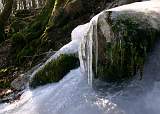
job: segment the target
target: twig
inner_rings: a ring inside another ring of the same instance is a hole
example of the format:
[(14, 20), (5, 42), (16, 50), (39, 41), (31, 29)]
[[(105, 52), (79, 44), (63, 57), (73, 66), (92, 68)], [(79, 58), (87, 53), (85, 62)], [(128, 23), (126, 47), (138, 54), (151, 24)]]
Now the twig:
[[(44, 52), (46, 53), (42, 53), (38, 55), (30, 56), (22, 56), (25, 58), (29, 58), (36, 57), (49, 54), (50, 53), (52, 53), (50, 52)], [(54, 53), (58, 52), (56, 51), (51, 51)]]

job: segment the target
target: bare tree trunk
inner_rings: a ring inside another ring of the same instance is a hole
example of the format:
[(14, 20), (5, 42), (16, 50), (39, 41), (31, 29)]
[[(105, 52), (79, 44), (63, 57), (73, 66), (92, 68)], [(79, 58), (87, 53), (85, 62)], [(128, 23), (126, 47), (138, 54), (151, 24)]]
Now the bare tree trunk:
[(10, 15), (12, 11), (13, 0), (9, 0), (5, 1), (6, 3), (2, 12), (0, 15), (0, 44), (3, 40), (4, 42), (5, 36), (4, 27), (9, 18)]
[(23, 4), (23, 9), (27, 9), (26, 2), (26, 0), (22, 0)]
[(17, 0), (14, 0), (13, 3), (13, 11), (16, 11), (17, 9), (17, 2), (18, 4)]
[(2, 0), (2, 4), (5, 5), (5, 0)]
[(32, 7), (31, 2), (30, 0), (28, 4), (29, 5), (29, 9)]
[(35, 9), (37, 7), (36, 2), (35, 0), (32, 0), (32, 8)]
[(42, 7), (43, 5), (43, 1), (42, 0), (38, 0), (39, 7)]

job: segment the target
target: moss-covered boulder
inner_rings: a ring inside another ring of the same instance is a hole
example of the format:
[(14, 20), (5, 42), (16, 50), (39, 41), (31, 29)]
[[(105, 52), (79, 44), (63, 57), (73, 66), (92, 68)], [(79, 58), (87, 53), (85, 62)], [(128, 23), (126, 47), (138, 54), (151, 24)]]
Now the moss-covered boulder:
[(57, 82), (60, 80), (71, 70), (78, 67), (79, 65), (79, 60), (76, 56), (72, 54), (73, 55), (67, 55), (63, 54), (61, 55), (57, 58), (53, 60), (52, 60), (49, 62), (36, 73), (32, 78), (29, 84), (31, 88), (36, 88), (37, 86), (44, 85), (48, 83)]
[(160, 34), (160, 19), (159, 21), (160, 15), (160, 3), (156, 2), (146, 1), (148, 2), (140, 2), (122, 6), (112, 9), (104, 11), (93, 18), (90, 23), (91, 25), (89, 30), (85, 38), (82, 43), (81, 47), (81, 51), (85, 50), (85, 54), (83, 51), (81, 57), (84, 61), (82, 66), (85, 67), (86, 71), (90, 74), (92, 69), (96, 77), (100, 78), (107, 81), (117, 81), (132, 77), (133, 76), (138, 73), (141, 77), (143, 74), (143, 68), (146, 56), (152, 49)]

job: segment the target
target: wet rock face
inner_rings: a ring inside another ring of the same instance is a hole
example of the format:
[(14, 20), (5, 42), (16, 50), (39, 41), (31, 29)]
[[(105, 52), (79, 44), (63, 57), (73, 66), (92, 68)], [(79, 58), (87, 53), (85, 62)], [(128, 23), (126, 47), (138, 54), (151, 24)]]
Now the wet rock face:
[[(90, 30), (88, 31), (87, 36), (82, 42), (81, 50), (85, 50), (85, 54), (83, 58), (85, 64), (92, 67), (94, 74), (97, 77), (107, 81), (118, 81), (127, 78), (131, 77), (138, 73), (141, 77), (143, 74), (143, 66), (147, 55), (151, 50), (159, 35), (160, 31), (160, 23), (159, 19), (160, 15), (159, 10), (160, 12), (160, 6), (155, 3), (151, 2), (145, 2), (143, 3), (135, 3), (127, 6), (123, 6), (119, 7), (109, 10), (107, 10), (99, 14), (97, 18), (91, 20)], [(92, 56), (88, 56), (90, 52), (89, 53), (87, 49), (88, 47), (92, 47)], [(87, 58), (92, 57), (92, 62), (89, 63)], [(150, 5), (146, 11), (145, 9), (145, 5)], [(88, 67), (85, 67), (86, 71), (88, 72)], [(94, 43), (87, 43), (92, 42)]]

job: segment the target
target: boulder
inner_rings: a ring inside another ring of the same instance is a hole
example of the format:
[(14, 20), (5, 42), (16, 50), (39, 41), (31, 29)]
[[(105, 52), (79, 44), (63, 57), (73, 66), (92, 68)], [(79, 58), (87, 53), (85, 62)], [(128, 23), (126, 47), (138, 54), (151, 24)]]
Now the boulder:
[(86, 35), (82, 41), (80, 51), (81, 68), (84, 69), (90, 79), (93, 79), (92, 73), (93, 71), (94, 76), (106, 81), (117, 81), (132, 77), (133, 76), (138, 73), (141, 77), (143, 74), (143, 68), (145, 60), (148, 54), (152, 49), (160, 34), (160, 3), (155, 1), (147, 1), (143, 2), (139, 2), (121, 6), (112, 9), (106, 10), (95, 16), (90, 22), (90, 27)]

